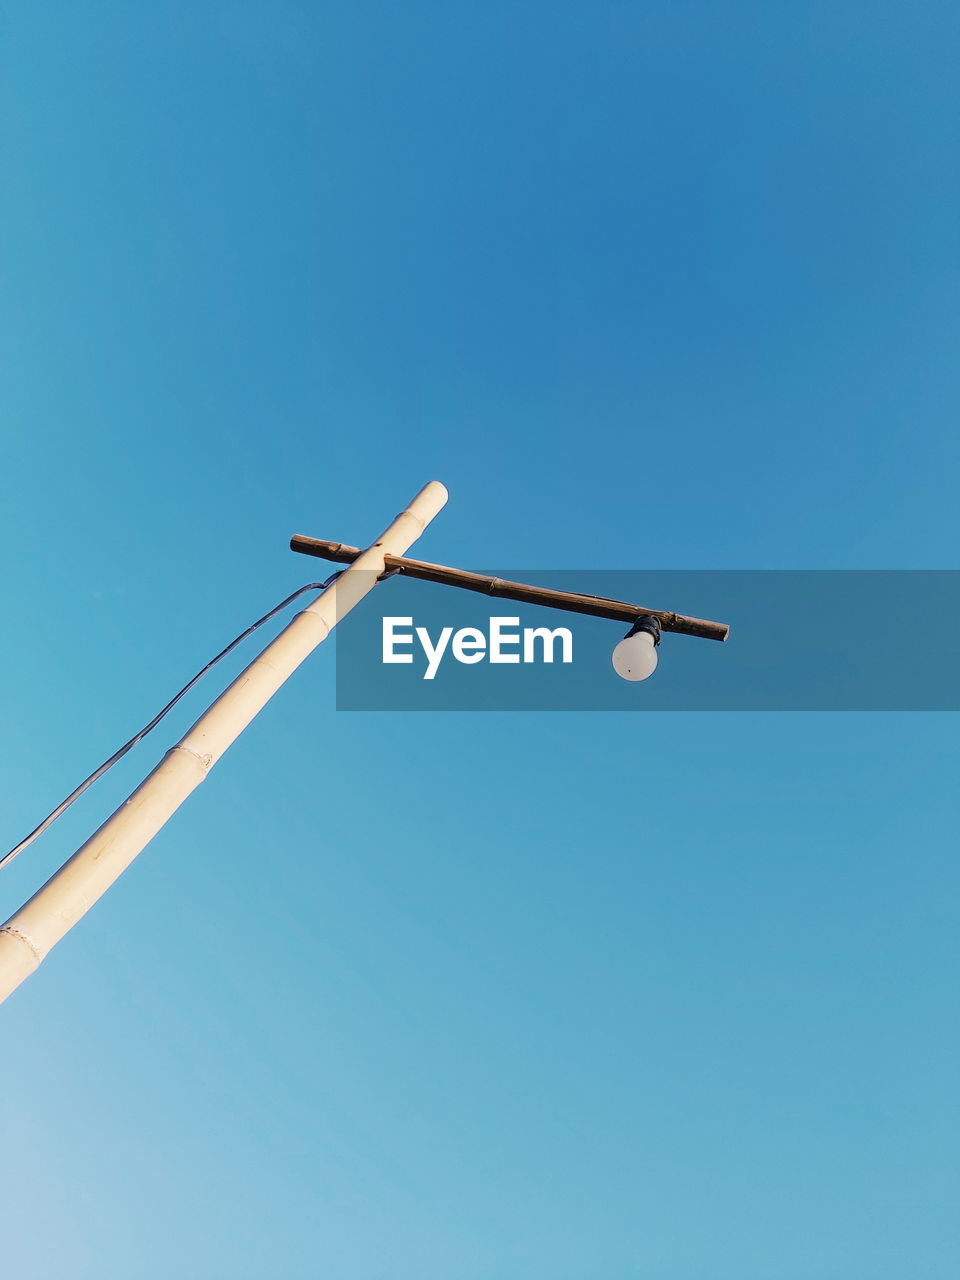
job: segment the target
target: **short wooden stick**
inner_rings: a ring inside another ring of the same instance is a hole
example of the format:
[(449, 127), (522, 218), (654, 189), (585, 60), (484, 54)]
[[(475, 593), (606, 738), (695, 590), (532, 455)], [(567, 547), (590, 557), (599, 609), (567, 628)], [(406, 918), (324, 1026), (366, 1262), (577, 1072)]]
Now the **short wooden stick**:
[[(528, 585), (397, 555), (387, 555), (385, 559), (386, 571), (457, 587), (492, 596), (630, 623), (642, 615), (651, 615), (659, 619), (662, 630), (725, 642), (731, 630), (727, 624), (691, 617), (618, 600)], [(358, 547), (295, 534), (290, 541), (291, 550), (338, 563), (351, 563), (362, 553)]]

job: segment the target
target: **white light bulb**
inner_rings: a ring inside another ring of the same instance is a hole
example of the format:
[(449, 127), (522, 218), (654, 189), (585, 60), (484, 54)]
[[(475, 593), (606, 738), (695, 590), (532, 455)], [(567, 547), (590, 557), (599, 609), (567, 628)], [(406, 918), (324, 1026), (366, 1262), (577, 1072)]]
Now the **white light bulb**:
[(619, 676), (630, 681), (638, 681), (646, 679), (655, 671), (658, 661), (658, 656), (653, 635), (647, 631), (639, 631), (620, 641), (613, 650), (612, 661), (614, 668)]

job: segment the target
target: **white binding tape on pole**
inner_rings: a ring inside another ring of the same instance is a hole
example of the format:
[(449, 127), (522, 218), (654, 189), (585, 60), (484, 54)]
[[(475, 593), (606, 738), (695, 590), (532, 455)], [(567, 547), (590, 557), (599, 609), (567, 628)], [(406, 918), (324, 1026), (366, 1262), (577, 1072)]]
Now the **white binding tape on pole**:
[(447, 501), (446, 487), (436, 481), (428, 483), (380, 536), (329, 588), (302, 611), (220, 696), (134, 792), (98, 830), (0, 930), (0, 1002), (37, 968), (52, 948), (119, 877), (284, 682), (345, 615), (371, 590), (384, 568), (385, 555), (403, 555)]

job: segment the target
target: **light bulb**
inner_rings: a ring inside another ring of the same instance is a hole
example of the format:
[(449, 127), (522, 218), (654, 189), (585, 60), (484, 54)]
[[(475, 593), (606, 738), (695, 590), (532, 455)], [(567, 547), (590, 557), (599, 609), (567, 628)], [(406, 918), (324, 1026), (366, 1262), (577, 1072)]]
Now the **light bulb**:
[(640, 620), (616, 646), (612, 655), (612, 663), (616, 672), (620, 677), (629, 681), (641, 681), (652, 675), (658, 665), (657, 643), (660, 628), (656, 618), (645, 618)]

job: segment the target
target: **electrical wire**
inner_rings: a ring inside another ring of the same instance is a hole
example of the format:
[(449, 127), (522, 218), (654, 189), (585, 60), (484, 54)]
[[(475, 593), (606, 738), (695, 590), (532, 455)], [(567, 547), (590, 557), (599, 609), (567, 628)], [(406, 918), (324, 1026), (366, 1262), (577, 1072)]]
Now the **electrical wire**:
[(320, 583), (310, 583), (300, 587), (241, 633), (199, 671), (176, 694), (145, 726), (82, 782), (25, 838), (0, 859), (0, 868), (7, 865), (31, 844), (46, 830), (95, 782), (157, 726), (160, 722), (206, 673), (256, 630), (274, 617), (301, 595), (311, 590), (323, 590), (332, 584), (344, 571), (339, 570)]

